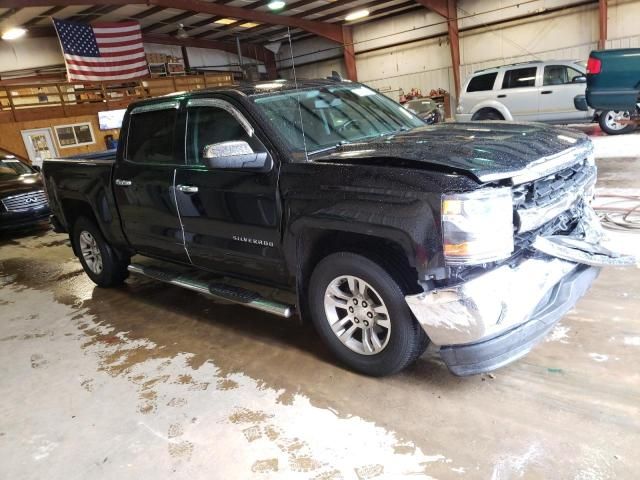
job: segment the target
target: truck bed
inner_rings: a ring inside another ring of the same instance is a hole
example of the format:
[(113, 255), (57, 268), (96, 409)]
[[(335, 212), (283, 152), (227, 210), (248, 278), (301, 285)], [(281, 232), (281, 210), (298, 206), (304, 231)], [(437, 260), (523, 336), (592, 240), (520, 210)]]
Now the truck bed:
[(124, 239), (120, 226), (120, 221), (111, 185), (112, 169), (115, 159), (115, 149), (104, 152), (60, 159), (46, 159), (43, 164), (43, 175), (51, 209), (57, 221), (56, 227), (60, 231), (70, 232), (75, 222), (79, 216), (88, 214), (81, 209), (90, 206), (105, 237), (115, 243), (123, 243)]

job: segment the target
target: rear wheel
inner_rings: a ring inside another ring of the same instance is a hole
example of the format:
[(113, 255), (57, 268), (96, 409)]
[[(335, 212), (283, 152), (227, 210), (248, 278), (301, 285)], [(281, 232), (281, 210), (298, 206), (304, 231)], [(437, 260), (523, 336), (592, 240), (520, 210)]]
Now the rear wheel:
[(417, 359), (427, 347), (426, 334), (414, 319), (405, 301), (403, 291), (391, 275), (378, 264), (367, 258), (353, 253), (342, 252), (327, 256), (317, 265), (311, 277), (309, 292), (311, 316), (317, 331), (337, 358), (353, 370), (372, 376), (383, 376), (398, 372)]
[(118, 254), (106, 241), (99, 229), (94, 222), (85, 217), (80, 217), (76, 222), (73, 231), (73, 241), (81, 263), (86, 273), (93, 282), (102, 287), (109, 287), (122, 284), (128, 275), (127, 267), (129, 263), (129, 258)]
[(504, 118), (498, 111), (491, 109), (481, 109), (473, 115), (472, 119), (473, 121), (492, 120), (504, 120)]
[(599, 117), (599, 125), (603, 131), (610, 135), (615, 135), (629, 133), (636, 129), (636, 124), (624, 122), (630, 120), (630, 113), (627, 111), (611, 111), (603, 111)]

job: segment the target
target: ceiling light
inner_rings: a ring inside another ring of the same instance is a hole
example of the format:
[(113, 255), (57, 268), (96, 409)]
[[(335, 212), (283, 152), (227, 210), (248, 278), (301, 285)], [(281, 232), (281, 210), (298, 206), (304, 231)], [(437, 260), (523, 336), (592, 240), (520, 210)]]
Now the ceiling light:
[(179, 24), (179, 27), (176, 32), (176, 38), (181, 39), (185, 39), (189, 37), (189, 35), (185, 29), (183, 24)]
[(237, 22), (237, 19), (223, 18), (218, 20), (217, 20), (213, 23), (225, 25), (229, 25)]
[(271, 10), (279, 10), (285, 7), (286, 3), (285, 1), (277, 0), (273, 0), (267, 4), (267, 7)]
[(352, 21), (363, 18), (369, 16), (369, 10), (365, 9), (361, 9), (363, 10), (358, 10), (350, 13), (346, 15), (345, 20), (348, 21)]
[(4, 40), (14, 40), (19, 38), (25, 35), (26, 33), (26, 29), (17, 27), (13, 28), (11, 28), (7, 30), (2, 34), (1, 38)]
[(252, 28), (257, 26), (261, 24), (258, 23), (250, 22), (248, 22), (240, 25), (240, 27), (245, 28)]

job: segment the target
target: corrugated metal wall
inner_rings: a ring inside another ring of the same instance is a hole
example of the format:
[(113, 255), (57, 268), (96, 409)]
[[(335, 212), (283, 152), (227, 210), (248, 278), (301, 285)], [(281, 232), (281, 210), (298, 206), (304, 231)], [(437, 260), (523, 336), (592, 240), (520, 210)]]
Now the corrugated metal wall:
[[(463, 82), (475, 70), (503, 64), (520, 62), (535, 59), (569, 59), (586, 60), (590, 51), (596, 47), (599, 33), (597, 2), (590, 5), (570, 8), (578, 0), (542, 0), (528, 3), (500, 0), (459, 0), (460, 27), (480, 27), (468, 32), (461, 33), (461, 78)], [(437, 14), (417, 12), (366, 24), (355, 28), (354, 35), (359, 80), (365, 82), (397, 99), (400, 90), (407, 91), (414, 87), (427, 91), (438, 87), (454, 92), (449, 46), (446, 37), (446, 26)], [(640, 0), (609, 0), (608, 48), (640, 47)], [(325, 77), (333, 70), (345, 72), (341, 58), (321, 59), (341, 55), (341, 51), (324, 42), (314, 39), (294, 43), (294, 52), (297, 64), (314, 61), (296, 68), (298, 77)], [(525, 19), (515, 18), (563, 7), (567, 10)], [(280, 51), (281, 66), (290, 65), (288, 46)], [(488, 23), (507, 19), (515, 19), (506, 24), (482, 27)], [(412, 42), (389, 48), (383, 46), (400, 42)], [(329, 49), (313, 55), (307, 54), (321, 49)], [(281, 75), (289, 77), (289, 71), (282, 70)], [(436, 37), (421, 40), (425, 35)]]

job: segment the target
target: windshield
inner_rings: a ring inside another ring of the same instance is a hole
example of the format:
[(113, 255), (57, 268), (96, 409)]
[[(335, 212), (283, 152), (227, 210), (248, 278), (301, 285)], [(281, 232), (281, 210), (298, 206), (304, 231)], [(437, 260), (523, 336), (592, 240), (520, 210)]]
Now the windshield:
[(17, 159), (5, 156), (4, 158), (0, 158), (0, 180), (7, 180), (14, 179), (22, 175), (34, 173), (32, 169), (27, 165)]
[(427, 112), (431, 110), (436, 108), (436, 104), (433, 100), (427, 99), (422, 99), (418, 100), (414, 100), (407, 102), (408, 107), (416, 112), (420, 113)]
[(281, 133), (293, 150), (306, 150), (310, 153), (333, 147), (342, 143), (349, 143), (408, 130), (424, 125), (423, 121), (392, 100), (364, 86), (355, 84), (322, 87), (254, 97), (254, 102), (267, 116), (271, 124)]

